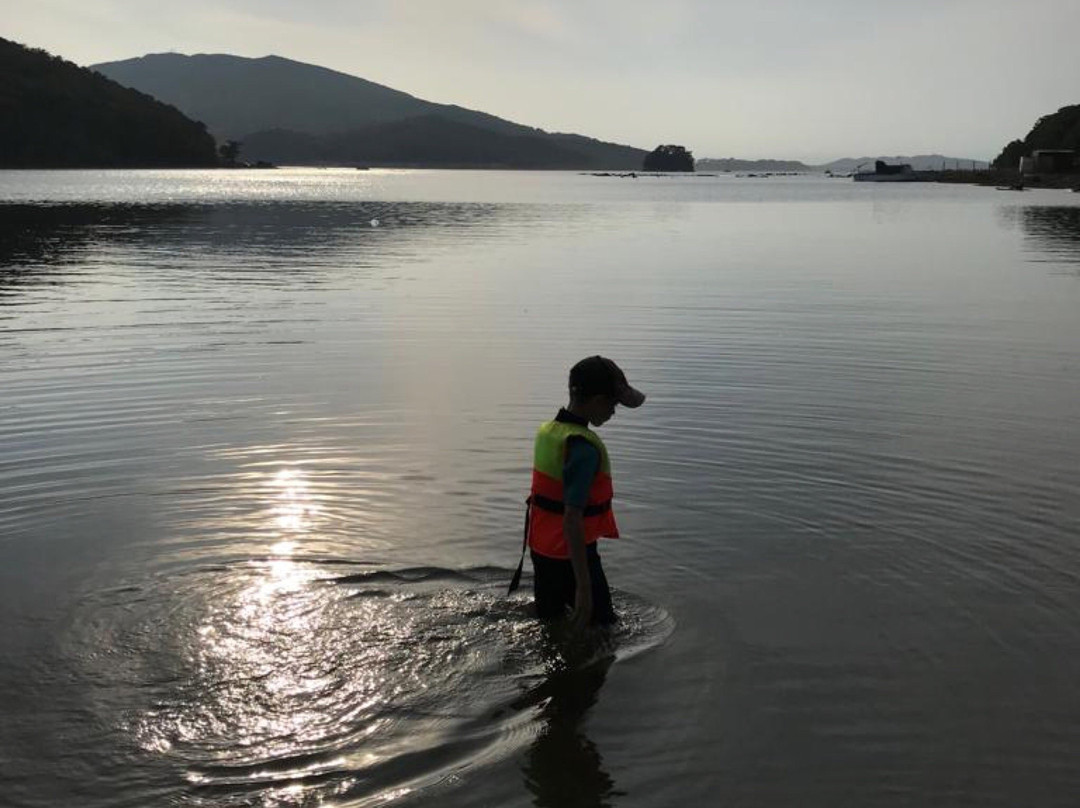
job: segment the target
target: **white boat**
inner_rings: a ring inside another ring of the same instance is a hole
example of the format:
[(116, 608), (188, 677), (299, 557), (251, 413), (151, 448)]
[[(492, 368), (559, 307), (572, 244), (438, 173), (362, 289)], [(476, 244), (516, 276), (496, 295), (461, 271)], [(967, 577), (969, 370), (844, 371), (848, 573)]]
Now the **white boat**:
[(905, 182), (916, 181), (920, 178), (913, 170), (911, 164), (904, 164), (890, 165), (881, 160), (876, 160), (874, 171), (860, 171), (862, 165), (856, 167), (856, 171), (853, 175), (854, 181), (869, 182)]

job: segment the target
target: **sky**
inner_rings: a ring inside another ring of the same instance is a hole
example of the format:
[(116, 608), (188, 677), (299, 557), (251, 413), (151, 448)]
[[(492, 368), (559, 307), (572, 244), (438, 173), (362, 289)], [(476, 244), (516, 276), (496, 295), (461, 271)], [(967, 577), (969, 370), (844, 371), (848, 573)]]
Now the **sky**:
[(823, 162), (843, 157), (934, 153), (991, 160), (1009, 140), (1024, 137), (1039, 117), (1080, 101), (1080, 0), (700, 0), (563, 0), (191, 0), (166, 5), (139, 0), (0, 0), (0, 36), (85, 65), (164, 52), (229, 54), (258, 57), (272, 54), (341, 71), (435, 102), (453, 103), (551, 131), (574, 132), (643, 148), (674, 142), (691, 149), (696, 157), (773, 158)]

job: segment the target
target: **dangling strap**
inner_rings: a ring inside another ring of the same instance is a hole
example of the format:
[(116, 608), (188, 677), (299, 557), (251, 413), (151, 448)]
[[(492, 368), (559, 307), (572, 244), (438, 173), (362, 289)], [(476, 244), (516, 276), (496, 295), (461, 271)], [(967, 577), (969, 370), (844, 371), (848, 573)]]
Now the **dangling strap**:
[(533, 497), (531, 495), (526, 501), (526, 506), (524, 527), (523, 534), (523, 543), (521, 555), (518, 566), (509, 585), (508, 592), (508, 596), (519, 588), (528, 541), (528, 537), (530, 520), (530, 515)]

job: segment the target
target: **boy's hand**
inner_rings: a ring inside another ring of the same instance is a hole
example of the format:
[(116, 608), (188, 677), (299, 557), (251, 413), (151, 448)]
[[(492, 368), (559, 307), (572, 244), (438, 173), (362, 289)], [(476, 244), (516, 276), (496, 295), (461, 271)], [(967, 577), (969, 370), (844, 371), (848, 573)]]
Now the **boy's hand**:
[(589, 625), (592, 615), (593, 607), (591, 586), (586, 579), (584, 586), (576, 586), (575, 605), (569, 619), (569, 625), (572, 632), (580, 633)]

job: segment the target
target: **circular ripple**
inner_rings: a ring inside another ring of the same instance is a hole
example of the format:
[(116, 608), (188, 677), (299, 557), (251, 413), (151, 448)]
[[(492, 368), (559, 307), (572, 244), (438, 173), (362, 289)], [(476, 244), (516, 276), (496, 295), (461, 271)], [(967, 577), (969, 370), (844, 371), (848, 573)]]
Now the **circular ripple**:
[(533, 619), (528, 597), (505, 598), (506, 570), (492, 568), (449, 570), (436, 568), (384, 569), (299, 561), (285, 558), (239, 565), (206, 567), (96, 594), (82, 609), (66, 650), (104, 693), (95, 701), (109, 707), (102, 720), (124, 715), (122, 730), (137, 742), (142, 760), (166, 760), (177, 770), (177, 789), (189, 805), (305, 804), (321, 799), (402, 794), (512, 752), (536, 737), (541, 710), (568, 674), (628, 658), (658, 644), (672, 631), (673, 621), (663, 610), (620, 592), (614, 596), (622, 619), (616, 628), (571, 641)]

